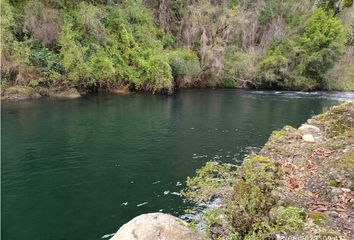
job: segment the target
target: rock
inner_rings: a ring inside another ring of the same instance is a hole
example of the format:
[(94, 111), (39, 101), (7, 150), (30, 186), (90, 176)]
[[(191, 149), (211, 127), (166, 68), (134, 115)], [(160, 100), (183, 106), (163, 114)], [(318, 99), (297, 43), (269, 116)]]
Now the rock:
[[(297, 129), (305, 135), (310, 135), (312, 136), (314, 141), (318, 141), (322, 140), (323, 136), (322, 131), (317, 127), (313, 125), (309, 124), (303, 124)], [(308, 139), (311, 140), (307, 142), (313, 142), (311, 138), (312, 137), (308, 137)]]
[(299, 130), (305, 133), (320, 133), (321, 131), (318, 127), (308, 124), (302, 124), (299, 128)]
[(203, 238), (198, 234), (192, 230), (188, 228), (187, 223), (175, 217), (168, 214), (158, 213), (151, 213), (147, 214), (144, 214), (136, 217), (121, 227), (117, 232), (110, 240), (155, 240), (159, 239), (168, 240), (179, 240), (183, 239), (194, 240), (202, 240)]
[(333, 218), (338, 218), (339, 216), (339, 214), (335, 211), (332, 211), (328, 212), (328, 215)]
[(307, 142), (311, 142), (311, 143), (315, 142), (315, 140), (312, 134), (306, 134), (304, 135), (303, 135), (302, 139)]
[(130, 93), (129, 86), (123, 86), (125, 87), (121, 87), (115, 88), (113, 89), (112, 92), (119, 95), (126, 94)]
[(13, 86), (11, 87), (4, 88), (1, 94), (1, 99), (4, 100), (22, 100), (39, 98), (42, 96), (33, 89), (33, 88), (25, 86)]
[(78, 90), (74, 88), (70, 88), (70, 89), (62, 91), (53, 92), (49, 93), (50, 98), (51, 97), (65, 99), (71, 99), (80, 98), (81, 96), (81, 95), (78, 91)]

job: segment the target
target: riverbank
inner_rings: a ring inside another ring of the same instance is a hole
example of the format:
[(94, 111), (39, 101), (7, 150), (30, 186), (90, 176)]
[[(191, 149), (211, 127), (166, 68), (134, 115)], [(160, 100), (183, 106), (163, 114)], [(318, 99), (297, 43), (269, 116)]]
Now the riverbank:
[(216, 207), (207, 207), (201, 216), (196, 222), (197, 226), (203, 226), (206, 236), (212, 239), (243, 239), (263, 239), (269, 237), (282, 236), (333, 237), (337, 239), (349, 239), (353, 237), (354, 215), (353, 207), (354, 201), (353, 195), (354, 185), (354, 103), (345, 103), (310, 119), (298, 129), (288, 126), (279, 131), (274, 131), (268, 141), (260, 152), (247, 158), (239, 168), (212, 162), (207, 163), (202, 169), (198, 170), (196, 176), (187, 180), (188, 187), (183, 193), (186, 199), (194, 203), (198, 206), (213, 206), (209, 203), (217, 201)]
[[(129, 88), (129, 86), (118, 87), (110, 89), (101, 89), (96, 91), (71, 88), (35, 88), (24, 86), (2, 86), (1, 91), (1, 100), (8, 102), (45, 98), (70, 99), (80, 98), (85, 96), (110, 94), (117, 95), (126, 95), (136, 93), (151, 95), (151, 92), (138, 91)], [(350, 101), (354, 96), (354, 92), (344, 91), (292, 91), (270, 90), (265, 90), (248, 87), (240, 87), (234, 88), (210, 87), (195, 87), (175, 89), (173, 93), (160, 93), (156, 95), (173, 95), (180, 92), (198, 90), (220, 90), (225, 89), (237, 91), (249, 91), (262, 93), (266, 92), (279, 94), (282, 95), (299, 95), (299, 97), (310, 96), (323, 95), (324, 98), (331, 98), (342, 101)], [(337, 96), (330, 96), (334, 94)]]
[[(27, 86), (22, 86), (16, 85), (14, 86), (3, 86), (1, 89), (1, 100), (6, 101), (16, 101), (34, 99), (49, 97), (54, 98), (70, 99), (79, 98), (86, 95), (101, 93), (121, 95), (124, 95), (132, 93), (138, 93), (155, 94), (147, 91), (140, 91), (133, 88), (128, 85), (126, 86), (117, 87), (106, 89), (107, 88), (97, 89), (78, 89), (73, 87), (61, 88), (34, 88)], [(175, 89), (171, 92), (161, 92), (157, 94), (164, 95), (172, 95), (178, 92), (187, 89), (223, 89), (223, 87), (190, 87), (188, 88), (179, 88)], [(231, 89), (242, 89), (246, 90), (255, 89), (248, 86), (241, 86)]]

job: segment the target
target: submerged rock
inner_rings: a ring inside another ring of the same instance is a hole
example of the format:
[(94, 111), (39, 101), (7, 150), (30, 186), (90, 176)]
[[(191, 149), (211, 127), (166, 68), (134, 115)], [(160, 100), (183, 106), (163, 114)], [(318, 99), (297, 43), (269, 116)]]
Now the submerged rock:
[(203, 238), (198, 234), (192, 230), (188, 228), (187, 223), (171, 215), (162, 213), (151, 213), (147, 214), (144, 214), (136, 217), (129, 222), (122, 226), (118, 231), (110, 240), (155, 240), (159, 239), (168, 240), (179, 240), (183, 239), (194, 240), (202, 240)]

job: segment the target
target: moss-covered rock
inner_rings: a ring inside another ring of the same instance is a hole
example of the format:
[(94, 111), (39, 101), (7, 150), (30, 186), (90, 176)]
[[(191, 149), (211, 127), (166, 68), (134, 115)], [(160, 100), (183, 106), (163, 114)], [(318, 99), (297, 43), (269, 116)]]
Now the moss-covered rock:
[(40, 94), (36, 92), (33, 88), (25, 86), (12, 86), (10, 87), (6, 87), (2, 89), (1, 94), (1, 100), (19, 100), (34, 99), (39, 98), (42, 96)]
[(50, 91), (49, 94), (50, 97), (64, 99), (73, 99), (82, 97), (78, 90), (74, 88), (69, 88), (71, 89), (62, 90)]

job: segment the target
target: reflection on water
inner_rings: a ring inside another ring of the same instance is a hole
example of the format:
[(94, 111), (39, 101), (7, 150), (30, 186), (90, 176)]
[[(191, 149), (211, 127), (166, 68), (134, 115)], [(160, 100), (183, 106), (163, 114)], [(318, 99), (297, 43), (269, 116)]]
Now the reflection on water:
[(26, 102), (2, 104), (2, 238), (7, 239), (98, 239), (117, 230), (119, 226), (139, 214), (160, 211), (172, 213), (178, 215), (182, 213), (184, 207), (179, 195), (186, 177), (191, 175), (209, 159), (238, 165), (248, 152), (263, 145), (272, 131), (288, 124), (297, 127), (309, 117), (342, 100), (353, 100), (353, 93), (319, 93), (263, 92), (224, 90), (187, 90), (172, 96), (162, 96), (135, 94), (124, 96), (105, 95), (65, 101), (50, 100), (46, 99)]

